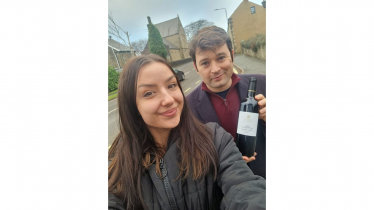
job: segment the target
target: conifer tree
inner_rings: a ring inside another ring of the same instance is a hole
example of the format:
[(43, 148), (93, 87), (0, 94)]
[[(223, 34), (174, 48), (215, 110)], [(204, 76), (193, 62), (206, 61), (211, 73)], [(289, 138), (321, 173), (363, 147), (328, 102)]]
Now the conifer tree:
[(149, 16), (147, 16), (149, 24), (148, 25), (147, 24), (149, 33), (148, 36), (148, 41), (149, 49), (151, 53), (156, 54), (162, 57), (166, 60), (167, 52), (167, 51), (163, 43), (163, 39), (160, 34), (160, 33), (156, 27), (152, 23)]

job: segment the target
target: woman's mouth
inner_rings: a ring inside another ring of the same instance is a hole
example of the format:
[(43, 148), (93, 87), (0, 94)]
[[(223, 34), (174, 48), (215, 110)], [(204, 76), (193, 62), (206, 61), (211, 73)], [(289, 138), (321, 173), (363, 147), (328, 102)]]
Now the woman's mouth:
[(174, 116), (176, 114), (177, 110), (177, 108), (172, 108), (174, 109), (171, 109), (165, 112), (161, 113), (161, 115), (168, 117)]

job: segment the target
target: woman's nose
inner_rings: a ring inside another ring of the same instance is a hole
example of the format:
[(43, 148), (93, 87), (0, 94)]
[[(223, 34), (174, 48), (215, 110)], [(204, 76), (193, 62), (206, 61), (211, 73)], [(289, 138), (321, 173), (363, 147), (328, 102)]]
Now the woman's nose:
[(169, 91), (166, 91), (163, 93), (161, 105), (163, 106), (167, 106), (171, 105), (174, 101), (174, 98), (167, 92)]

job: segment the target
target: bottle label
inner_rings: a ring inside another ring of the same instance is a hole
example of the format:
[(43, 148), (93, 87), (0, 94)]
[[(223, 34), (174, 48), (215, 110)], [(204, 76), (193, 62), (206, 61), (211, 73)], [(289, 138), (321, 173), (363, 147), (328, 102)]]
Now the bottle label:
[(250, 112), (239, 111), (238, 124), (237, 129), (237, 133), (248, 136), (256, 136), (258, 123), (259, 115), (258, 113), (254, 113)]

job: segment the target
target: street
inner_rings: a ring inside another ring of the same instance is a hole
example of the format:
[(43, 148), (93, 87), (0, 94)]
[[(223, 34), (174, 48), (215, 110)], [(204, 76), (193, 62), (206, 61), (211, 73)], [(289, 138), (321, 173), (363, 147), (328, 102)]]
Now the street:
[[(266, 66), (266, 62), (261, 60), (256, 59), (245, 55), (236, 55), (234, 58), (234, 63), (240, 67), (244, 70), (244, 74), (265, 74)], [(190, 93), (198, 86), (200, 85), (201, 81), (200, 77), (195, 70), (192, 61), (191, 62), (175, 67), (179, 70), (184, 71), (186, 79), (180, 82), (182, 87), (182, 89), (186, 97)], [(119, 121), (118, 116), (117, 101), (118, 100), (114, 99), (108, 102), (108, 147), (110, 146), (119, 132), (119, 127), (118, 123)]]

